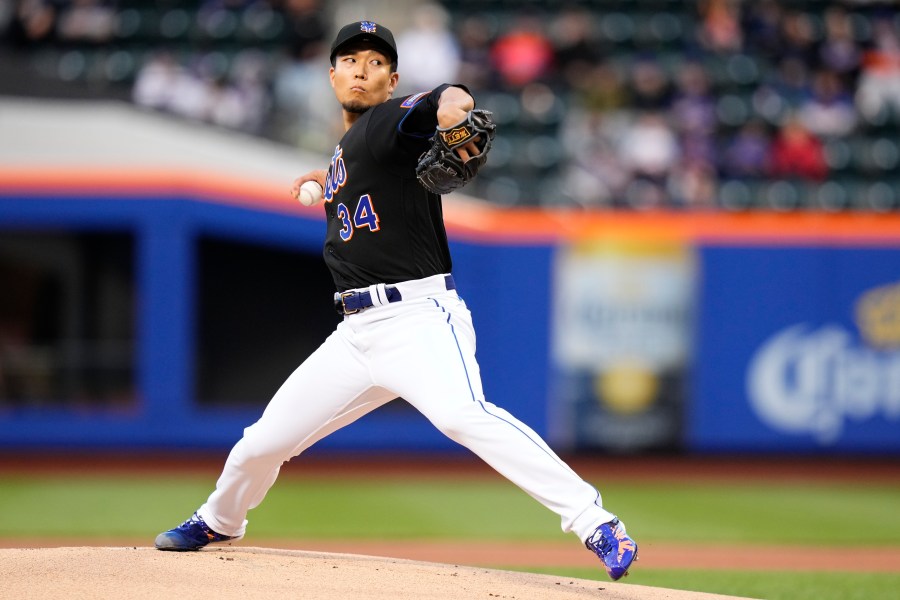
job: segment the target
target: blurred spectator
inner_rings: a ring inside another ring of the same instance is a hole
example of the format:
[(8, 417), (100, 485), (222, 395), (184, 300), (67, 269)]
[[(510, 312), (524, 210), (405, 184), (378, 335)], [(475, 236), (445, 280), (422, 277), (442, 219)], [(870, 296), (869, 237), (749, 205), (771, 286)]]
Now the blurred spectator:
[(413, 93), (430, 90), (443, 82), (456, 82), (460, 63), (460, 50), (455, 38), (449, 29), (449, 16), (444, 8), (435, 4), (428, 3), (416, 6), (413, 12), (411, 26), (398, 34), (396, 42), (399, 56), (403, 59), (402, 76), (399, 83), (401, 92)]
[(550, 24), (550, 36), (554, 49), (556, 69), (559, 75), (559, 83), (570, 88), (576, 87), (585, 80), (585, 72), (591, 70), (604, 56), (593, 30), (593, 20), (591, 12), (581, 6), (569, 6), (561, 10), (559, 16)]
[(204, 121), (208, 119), (214, 90), (215, 80), (218, 75), (211, 69), (212, 63), (206, 60), (201, 56), (194, 56), (192, 60), (192, 64), (178, 71), (167, 104), (163, 109), (180, 116), (199, 121)]
[(780, 57), (784, 60), (791, 58), (801, 61), (807, 69), (812, 68), (818, 61), (815, 40), (815, 32), (809, 14), (800, 9), (791, 9), (784, 12), (781, 24), (782, 30), (782, 46), (780, 50)]
[(710, 83), (707, 73), (698, 62), (688, 62), (677, 71), (677, 87), (670, 112), (671, 121), (679, 135), (682, 152), (682, 159), (692, 164), (701, 163), (711, 168), (715, 164), (716, 152), (714, 136), (718, 122), (715, 99), (711, 93)]
[(770, 155), (770, 140), (764, 124), (758, 120), (751, 120), (744, 124), (733, 137), (728, 140), (723, 148), (719, 165), (724, 177), (742, 179), (754, 179), (762, 177), (767, 173), (768, 160)]
[(625, 118), (625, 113), (597, 112), (574, 108), (567, 113), (561, 132), (561, 141), (568, 159), (563, 170), (562, 193), (580, 206), (611, 206), (616, 198), (620, 197), (629, 180), (629, 173), (623, 167), (614, 141), (622, 136), (630, 124), (630, 120)]
[(14, 44), (20, 46), (27, 46), (32, 43), (53, 41), (56, 34), (56, 23), (58, 15), (56, 4), (48, 0), (19, 0), (10, 24), (10, 36)]
[(667, 75), (654, 56), (639, 56), (630, 71), (630, 78), (626, 83), (628, 98), (627, 102), (628, 106), (636, 110), (659, 111), (668, 110), (671, 105), (673, 92), (671, 83)]
[(170, 52), (160, 51), (150, 58), (138, 72), (132, 91), (132, 99), (137, 105), (159, 110), (168, 110), (172, 96), (177, 90), (177, 85), (181, 78), (183, 69)]
[(633, 206), (642, 207), (656, 206), (665, 201), (664, 189), (671, 170), (677, 163), (680, 153), (677, 137), (661, 112), (648, 111), (639, 114), (637, 118), (618, 141), (617, 148), (621, 160), (631, 179), (628, 202)]
[(703, 161), (694, 161), (688, 160), (681, 163), (672, 173), (668, 185), (669, 204), (678, 208), (697, 209), (706, 209), (715, 207), (717, 199), (718, 185), (715, 169), (710, 163)]
[(305, 47), (303, 55), (283, 63), (276, 72), (273, 89), (274, 102), (277, 109), (275, 113), (275, 130), (279, 139), (314, 151), (329, 152), (333, 149), (339, 118), (332, 104), (319, 101), (332, 93), (327, 70), (323, 72), (323, 65), (328, 65), (329, 48), (324, 44), (310, 44)]
[(226, 123), (213, 117), (213, 123), (257, 135), (262, 133), (272, 105), (272, 100), (268, 85), (270, 77), (264, 52), (254, 49), (247, 49), (238, 53), (232, 64), (229, 80), (229, 102), (233, 102), (236, 108), (229, 113), (233, 117)]
[(283, 8), (287, 26), (287, 35), (283, 60), (275, 67), (271, 85), (273, 110), (267, 126), (272, 135), (281, 141), (314, 151), (329, 152), (333, 149), (333, 137), (335, 112), (330, 104), (318, 100), (332, 94), (327, 73), (323, 68), (328, 66), (329, 23), (325, 17), (322, 0), (284, 0)]
[(853, 97), (843, 86), (843, 82), (836, 73), (823, 69), (815, 73), (813, 77), (811, 96), (799, 107), (799, 116), (806, 128), (816, 135), (826, 137), (847, 135), (856, 127), (858, 118), (853, 102)]
[(757, 113), (773, 124), (779, 124), (785, 119), (787, 114), (793, 111), (809, 98), (811, 91), (809, 72), (807, 65), (797, 57), (793, 56), (784, 59), (780, 64), (777, 70), (755, 89), (752, 95), (753, 106)]
[(852, 22), (849, 15), (844, 7), (838, 5), (827, 8), (824, 13), (824, 22), (825, 30), (824, 37), (818, 49), (818, 59), (821, 66), (839, 76), (844, 87), (848, 89), (854, 89), (861, 63), (861, 50), (854, 37)]
[(500, 75), (502, 82), (511, 87), (516, 88), (541, 79), (548, 73), (553, 65), (554, 50), (544, 31), (541, 20), (534, 16), (527, 15), (517, 17), (510, 29), (496, 40), (491, 48), (491, 62)]
[(207, 92), (207, 102), (206, 113), (202, 116), (211, 123), (233, 129), (242, 129), (248, 117), (246, 107), (243, 101), (243, 97), (237, 89), (229, 85), (225, 78), (219, 78), (210, 82)]
[[(540, 163), (541, 178), (548, 182), (559, 176), (568, 200), (582, 206), (705, 206), (721, 179), (775, 176), (821, 178), (821, 146), (837, 137), (870, 135), (869, 125), (880, 126), (893, 116), (900, 122), (900, 11), (896, 2), (858, 0), (790, 2), (775, 0), (698, 0), (694, 3), (668, 3), (649, 17), (642, 3), (573, 3), (492, 3), (466, 14), (459, 2), (408, 3), (410, 27), (394, 31), (401, 49), (401, 93), (424, 90), (444, 80), (464, 82), (498, 112), (507, 147), (538, 130), (537, 161), (502, 159), (502, 139), (496, 165), (475, 182), (472, 193), (487, 190), (492, 178), (525, 181)], [(0, 0), (0, 33), (14, 50), (32, 50), (31, 76), (60, 77), (73, 57), (82, 62), (65, 81), (69, 89), (86, 80), (128, 81), (138, 63), (132, 90), (135, 103), (186, 117), (272, 137), (318, 151), (329, 151), (341, 124), (329, 104), (316, 101), (331, 90), (320, 65), (326, 64), (333, 4), (320, 0), (200, 0), (192, 3), (154, 2), (135, 4), (111, 0)], [(156, 43), (144, 7), (181, 15), (184, 25), (177, 39), (162, 31)], [(860, 161), (847, 157), (840, 168), (831, 153), (832, 167), (863, 178)], [(112, 55), (130, 64), (117, 80), (109, 74)], [(667, 22), (677, 32), (669, 37), (656, 35)]]
[(231, 77), (225, 72), (219, 72), (213, 54), (197, 58), (191, 68), (183, 67), (169, 52), (159, 52), (139, 71), (132, 92), (132, 99), (136, 104), (191, 119), (256, 134), (261, 132), (270, 101), (266, 88), (268, 76), (265, 70), (264, 58), (256, 51), (249, 50), (241, 53), (235, 58)]
[(673, 121), (681, 131), (686, 132), (709, 135), (714, 133), (717, 124), (716, 101), (711, 92), (710, 82), (707, 73), (701, 64), (692, 61), (686, 63), (677, 71), (677, 87), (671, 109)]
[(317, 51), (317, 46), (323, 43), (327, 36), (327, 28), (322, 11), (321, 0), (284, 0), (283, 7), (287, 33), (285, 44), (286, 54), (289, 60), (302, 61), (306, 59)]
[(743, 3), (742, 30), (745, 36), (747, 49), (750, 53), (768, 60), (774, 60), (780, 57), (783, 44), (781, 32), (781, 24), (783, 9), (777, 0), (759, 0), (759, 1)]
[(780, 128), (771, 144), (768, 168), (768, 175), (777, 178), (796, 178), (817, 181), (821, 181), (826, 177), (828, 170), (821, 141), (804, 126), (800, 119), (792, 115)]
[(577, 77), (573, 77), (571, 83), (571, 101), (573, 105), (595, 112), (609, 112), (623, 109), (627, 102), (627, 94), (622, 77), (617, 69), (610, 62), (602, 61), (586, 68), (579, 73)]
[(494, 87), (500, 83), (494, 80), (494, 73), (491, 63), (491, 36), (490, 29), (484, 18), (469, 16), (464, 19), (456, 30), (460, 51), (460, 63), (458, 69), (459, 81), (465, 81), (472, 91), (485, 90)]
[(739, 0), (700, 0), (698, 6), (701, 22), (698, 38), (701, 46), (713, 53), (726, 53), (739, 51), (743, 43), (743, 34), (740, 24)]
[(900, 119), (900, 40), (890, 18), (880, 18), (874, 23), (872, 47), (864, 53), (862, 70), (855, 98), (856, 105), (863, 116), (871, 122), (876, 122), (889, 108), (893, 108), (896, 119)]
[(803, 61), (799, 56), (789, 55), (779, 63), (774, 86), (780, 96), (787, 102), (790, 107), (795, 108), (804, 102), (811, 93), (811, 73), (809, 63)]
[(678, 140), (681, 157), (681, 160), (692, 163), (701, 163), (713, 169), (717, 163), (717, 142), (715, 137), (707, 134), (692, 132), (687, 132), (679, 135)]
[(57, 24), (59, 38), (65, 41), (99, 43), (104, 43), (112, 40), (115, 23), (115, 12), (110, 2), (99, 0), (72, 0), (67, 6), (61, 7)]
[(550, 86), (540, 83), (532, 83), (523, 87), (519, 97), (519, 103), (521, 107), (521, 118), (524, 123), (536, 123), (542, 125), (552, 125), (561, 120), (564, 112), (561, 107), (561, 102)]

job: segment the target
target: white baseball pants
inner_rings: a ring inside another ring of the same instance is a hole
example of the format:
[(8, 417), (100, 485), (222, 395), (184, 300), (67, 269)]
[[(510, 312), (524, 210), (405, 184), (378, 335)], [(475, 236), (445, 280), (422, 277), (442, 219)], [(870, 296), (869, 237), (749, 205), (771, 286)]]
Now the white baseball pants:
[(583, 542), (600, 525), (615, 517), (602, 508), (599, 492), (568, 467), (535, 432), (502, 408), (484, 400), (479, 369), (475, 356), (475, 334), (468, 308), (455, 291), (447, 291), (443, 275), (431, 277), (397, 284), (404, 300), (346, 316), (324, 343), (290, 375), (273, 397), (259, 420), (244, 431), (244, 436), (231, 450), (215, 490), (197, 513), (214, 531), (231, 537), (245, 534), (247, 511), (259, 505), (275, 481), (282, 464), (310, 447), (317, 441), (397, 397), (403, 397), (445, 435), (474, 452), (490, 466), (561, 517), (562, 530), (574, 532)]

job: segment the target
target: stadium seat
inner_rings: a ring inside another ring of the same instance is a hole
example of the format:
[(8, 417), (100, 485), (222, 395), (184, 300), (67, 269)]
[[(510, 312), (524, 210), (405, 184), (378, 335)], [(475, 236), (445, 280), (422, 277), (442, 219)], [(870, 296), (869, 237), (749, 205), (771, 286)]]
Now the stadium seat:
[(853, 164), (853, 150), (850, 143), (846, 139), (840, 138), (834, 138), (825, 140), (824, 147), (825, 160), (831, 172), (834, 173), (841, 173), (850, 169)]
[(749, 119), (751, 115), (751, 108), (749, 100), (744, 96), (737, 94), (724, 94), (718, 98), (716, 105), (716, 111), (718, 120), (723, 124), (729, 127), (737, 128), (745, 124)]
[(813, 191), (810, 206), (812, 208), (818, 208), (827, 211), (840, 211), (848, 208), (851, 204), (850, 192), (846, 186), (837, 180), (830, 180), (816, 187)]
[(725, 209), (731, 211), (740, 211), (747, 210), (753, 207), (754, 201), (754, 192), (748, 182), (737, 180), (727, 180), (720, 185), (719, 194), (719, 204)]
[(768, 182), (763, 185), (761, 191), (761, 202), (763, 207), (779, 211), (791, 211), (800, 208), (805, 204), (806, 194), (806, 189), (804, 184), (790, 180), (782, 179)]
[(898, 208), (898, 196), (897, 181), (891, 182), (884, 180), (869, 183), (863, 186), (862, 192), (859, 197), (860, 203), (856, 206), (865, 210), (870, 210), (878, 212), (884, 212), (893, 210)]
[(179, 40), (186, 41), (191, 28), (194, 15), (183, 9), (179, 8), (166, 11), (159, 19), (159, 33), (162, 38), (166, 40)]

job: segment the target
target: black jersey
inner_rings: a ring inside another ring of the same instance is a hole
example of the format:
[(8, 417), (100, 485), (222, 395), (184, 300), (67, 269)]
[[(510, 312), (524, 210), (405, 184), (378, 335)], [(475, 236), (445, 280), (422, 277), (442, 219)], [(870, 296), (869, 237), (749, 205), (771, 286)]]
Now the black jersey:
[(366, 111), (347, 131), (336, 148), (329, 167), (324, 193), (327, 224), (324, 258), (339, 291), (382, 283), (391, 283), (422, 278), (451, 271), (451, 260), (442, 212), (441, 197), (426, 190), (417, 180), (415, 169), (419, 158), (430, 146), (429, 140), (437, 126), (437, 104), (446, 84), (430, 92), (389, 100)]

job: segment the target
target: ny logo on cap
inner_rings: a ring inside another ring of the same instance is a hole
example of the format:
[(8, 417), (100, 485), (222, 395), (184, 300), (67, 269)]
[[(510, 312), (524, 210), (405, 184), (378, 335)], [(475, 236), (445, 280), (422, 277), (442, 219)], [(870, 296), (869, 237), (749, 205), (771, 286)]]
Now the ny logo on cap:
[(369, 21), (362, 21), (360, 24), (361, 31), (368, 33), (376, 33), (376, 23)]

